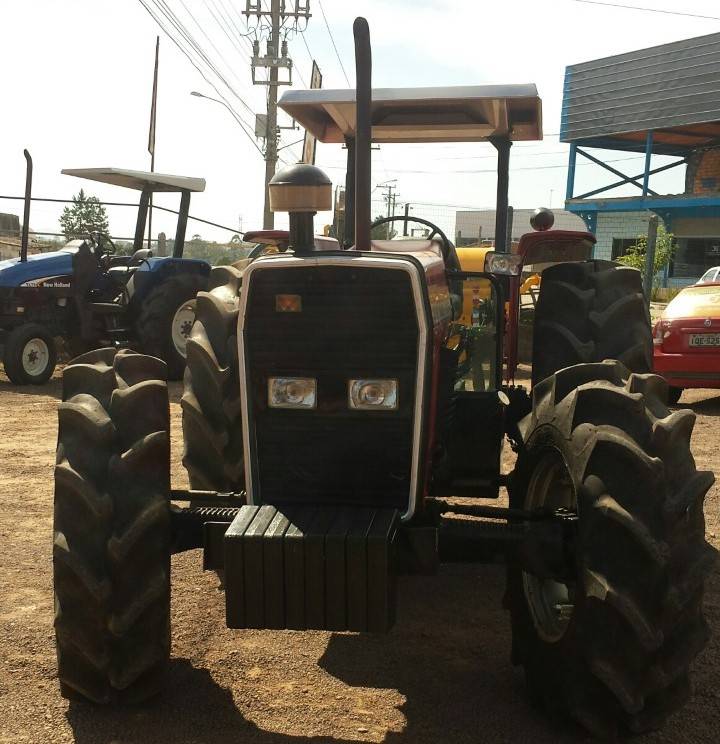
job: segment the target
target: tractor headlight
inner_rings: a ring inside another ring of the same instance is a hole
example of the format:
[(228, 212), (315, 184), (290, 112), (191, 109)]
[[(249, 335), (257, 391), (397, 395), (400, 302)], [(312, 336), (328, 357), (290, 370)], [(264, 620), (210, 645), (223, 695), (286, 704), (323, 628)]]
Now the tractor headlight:
[(360, 410), (396, 410), (398, 406), (398, 381), (393, 379), (385, 380), (357, 379), (350, 379), (348, 385), (349, 408)]
[(486, 273), (515, 276), (519, 274), (522, 261), (522, 257), (516, 254), (502, 253), (491, 251), (486, 254), (484, 269)]
[(268, 381), (268, 405), (272, 408), (311, 409), (316, 408), (316, 380), (311, 378), (272, 377)]

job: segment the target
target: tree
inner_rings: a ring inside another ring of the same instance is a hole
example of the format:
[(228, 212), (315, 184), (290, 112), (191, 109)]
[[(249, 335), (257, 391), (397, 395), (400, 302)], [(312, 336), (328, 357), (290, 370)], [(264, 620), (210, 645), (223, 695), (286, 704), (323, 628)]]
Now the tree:
[[(673, 234), (666, 231), (664, 225), (658, 224), (653, 271), (653, 284), (657, 285), (658, 281), (657, 277), (673, 258), (676, 247)], [(627, 253), (617, 259), (621, 263), (644, 272), (647, 249), (647, 234), (638, 235), (636, 243), (628, 248)]]
[(62, 231), (68, 240), (84, 237), (92, 232), (98, 232), (109, 235), (109, 226), (107, 214), (104, 207), (96, 197), (86, 195), (82, 188), (79, 193), (72, 198), (72, 206), (65, 207), (59, 221)]
[[(397, 230), (393, 229), (392, 228), (393, 223), (390, 222), (383, 224), (376, 227), (371, 230), (371, 239), (376, 240), (392, 240), (397, 234)], [(385, 215), (377, 215), (373, 221), (376, 221), (385, 217)]]

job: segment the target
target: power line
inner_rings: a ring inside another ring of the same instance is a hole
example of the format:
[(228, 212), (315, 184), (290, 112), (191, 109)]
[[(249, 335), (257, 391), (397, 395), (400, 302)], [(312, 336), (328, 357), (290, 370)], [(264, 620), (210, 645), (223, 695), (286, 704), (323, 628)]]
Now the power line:
[[(179, 0), (181, 5), (185, 10), (190, 18), (203, 36), (207, 41), (219, 59), (225, 66), (225, 68), (229, 71), (231, 76), (242, 86), (242, 82), (234, 71), (234, 67), (227, 60), (217, 47), (209, 35), (205, 30), (204, 26), (199, 22), (193, 13), (183, 0)], [(209, 6), (206, 6), (209, 11)]]
[(239, 54), (244, 56), (248, 50), (240, 48), (241, 42), (245, 42), (249, 49), (251, 48), (248, 40), (241, 36), (233, 36), (228, 31), (228, 27), (232, 32), (234, 28), (230, 20), (224, 13), (224, 9), (222, 9), (212, 0), (205, 0), (205, 5), (212, 16), (230, 42), (233, 47)]
[[(447, 170), (443, 171), (433, 170), (420, 170), (391, 168), (392, 173), (423, 174), (441, 175), (448, 174), (473, 174), (496, 173), (496, 169), (477, 169)], [(527, 166), (516, 168), (511, 168), (511, 172), (567, 168), (567, 164), (560, 164), (556, 165), (532, 166)], [(644, 159), (644, 156), (640, 155), (627, 158), (619, 158), (606, 161), (608, 163)], [(322, 168), (332, 170), (345, 170), (345, 166), (340, 166), (324, 165)], [(594, 163), (587, 162), (579, 162), (576, 167), (592, 165)]]
[(305, 30), (302, 30), (299, 35), (302, 39), (308, 55), (312, 62), (314, 58), (310, 49), (305, 35)]
[[(254, 118), (254, 111), (244, 100), (237, 91), (227, 80), (200, 45), (164, 0), (150, 0), (171, 24), (199, 58)], [(174, 38), (156, 17), (156, 21), (170, 38)], [(141, 4), (150, 12), (147, 7), (147, 0), (140, 0)], [(217, 88), (213, 85), (216, 92), (224, 98)]]
[(700, 19), (720, 20), (720, 16), (711, 16), (679, 11), (652, 8), (630, 5), (603, 2), (599, 0), (574, 0), (574, 2), (624, 9), (628, 9), (662, 14), (689, 17)]
[(325, 24), (327, 30), (333, 47), (344, 76), (347, 83), (348, 87), (352, 87), (350, 81), (346, 72), (332, 33), (321, 0), (318, 0), (318, 4), (320, 8)]
[(150, 8), (146, 0), (138, 0), (146, 11), (157, 24), (169, 39), (188, 60), (206, 82), (217, 94), (236, 118), (241, 129), (249, 139), (254, 148), (263, 154), (261, 149), (250, 132), (244, 127), (248, 124), (243, 125), (243, 121), (237, 113), (227, 101), (216, 85), (212, 82), (187, 50), (167, 28), (160, 19)]

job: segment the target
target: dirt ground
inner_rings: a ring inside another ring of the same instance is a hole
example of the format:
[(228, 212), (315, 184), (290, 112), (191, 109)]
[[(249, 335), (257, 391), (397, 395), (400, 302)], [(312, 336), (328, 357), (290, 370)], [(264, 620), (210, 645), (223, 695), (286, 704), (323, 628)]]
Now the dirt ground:
[[(498, 565), (445, 566), (437, 576), (402, 579), (397, 627), (385, 637), (318, 632), (230, 631), (224, 627), (224, 598), (214, 574), (202, 572), (199, 550), (173, 557), (173, 656), (167, 695), (150, 706), (120, 713), (62, 700), (57, 689), (52, 618), (51, 553), (53, 470), (59, 380), (35, 389), (12, 387), (0, 370), (0, 742), (75, 742), (89, 744), (257, 742), (263, 744), (293, 744), (297, 742), (501, 742), (568, 743), (586, 740), (581, 731), (550, 719), (532, 708), (525, 695), (522, 675), (509, 664), (509, 619), (501, 608), (504, 569)], [(717, 742), (720, 719), (720, 571), (716, 568), (706, 591), (706, 613), (716, 635), (695, 665), (695, 698), (659, 733), (644, 737), (642, 742)], [(683, 395), (682, 403), (698, 413), (693, 442), (699, 468), (720, 471), (720, 391), (694, 391)], [(179, 385), (172, 385), (174, 486), (186, 486), (185, 474), (179, 462), (180, 442)], [(720, 548), (720, 484), (715, 484), (706, 501), (709, 540)]]

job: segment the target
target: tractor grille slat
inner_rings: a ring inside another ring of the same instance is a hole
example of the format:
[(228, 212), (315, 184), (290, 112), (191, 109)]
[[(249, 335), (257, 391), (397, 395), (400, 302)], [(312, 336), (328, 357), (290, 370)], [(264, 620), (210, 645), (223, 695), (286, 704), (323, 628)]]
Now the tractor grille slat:
[[(412, 458), (413, 408), (415, 396), (419, 334), (410, 277), (402, 270), (317, 266), (310, 268), (270, 268), (254, 271), (249, 288), (245, 335), (247, 382), (257, 453), (257, 479), (263, 503), (306, 502), (404, 507), (408, 502)], [(399, 410), (389, 412), (350, 411), (347, 403), (349, 378), (397, 378), (399, 385)], [(299, 376), (317, 379), (317, 410), (310, 411), (268, 409), (267, 402), (267, 379), (271, 376)], [(300, 295), (302, 306), (301, 312), (276, 312), (276, 296), (280, 294)]]

